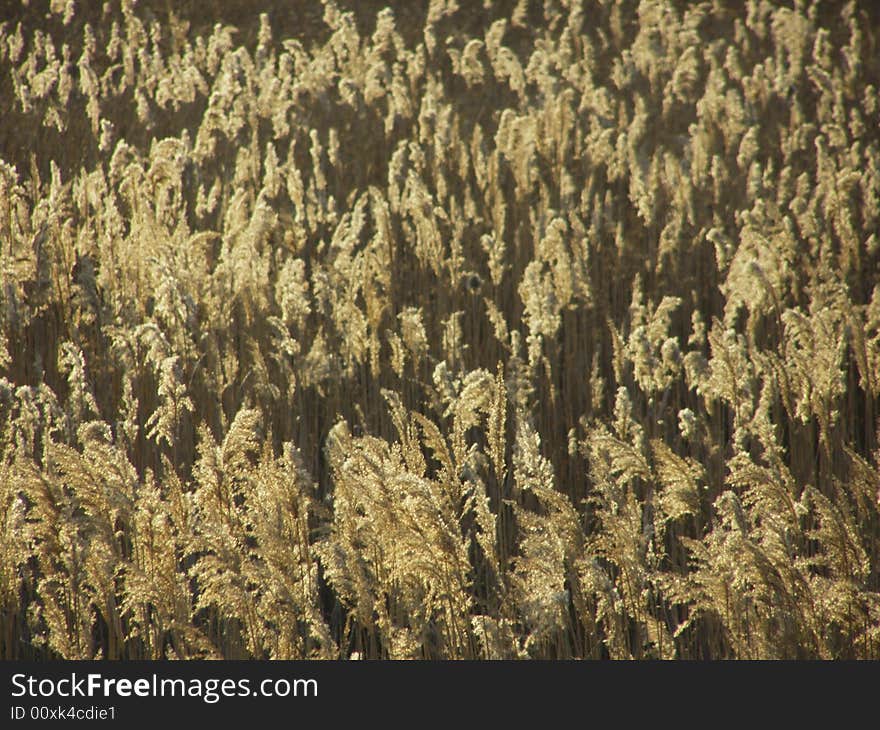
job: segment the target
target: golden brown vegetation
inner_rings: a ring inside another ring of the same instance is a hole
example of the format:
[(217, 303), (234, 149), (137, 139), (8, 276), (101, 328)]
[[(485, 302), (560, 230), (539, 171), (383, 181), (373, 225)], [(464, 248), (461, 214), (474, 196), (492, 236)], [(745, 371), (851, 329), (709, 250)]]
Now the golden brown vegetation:
[(382, 658), (880, 658), (880, 508), (876, 404), (880, 391), (880, 122), (878, 18), (861, 3), (570, 2), (352, 4), (253, 3), (70, 2), (30, 0), (0, 22), (0, 302), (0, 655), (9, 658), (377, 657)]

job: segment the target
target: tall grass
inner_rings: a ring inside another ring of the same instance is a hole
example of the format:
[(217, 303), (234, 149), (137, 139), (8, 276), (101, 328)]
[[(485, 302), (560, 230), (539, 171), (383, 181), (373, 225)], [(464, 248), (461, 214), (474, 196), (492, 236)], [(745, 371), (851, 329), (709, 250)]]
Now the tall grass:
[(4, 658), (880, 658), (880, 480), (876, 409), (880, 388), (880, 53), (877, 14), (861, 3), (571, 2), (289, 3), (183, 3), (113, 0), (102, 4), (30, 0), (0, 16), (0, 630)]

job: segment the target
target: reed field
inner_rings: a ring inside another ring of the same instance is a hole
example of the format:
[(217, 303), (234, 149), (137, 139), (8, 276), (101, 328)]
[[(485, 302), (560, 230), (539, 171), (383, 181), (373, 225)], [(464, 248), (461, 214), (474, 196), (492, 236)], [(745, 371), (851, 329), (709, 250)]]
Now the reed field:
[(0, 658), (11, 659), (600, 659), (880, 659), (880, 12), (869, 2), (550, 0), (310, 1), (25, 0), (0, 5)]

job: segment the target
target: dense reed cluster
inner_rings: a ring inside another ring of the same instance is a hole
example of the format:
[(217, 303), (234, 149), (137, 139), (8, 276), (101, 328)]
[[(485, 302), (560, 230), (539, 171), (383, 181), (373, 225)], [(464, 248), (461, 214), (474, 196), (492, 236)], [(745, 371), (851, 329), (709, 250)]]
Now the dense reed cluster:
[(880, 22), (866, 3), (511, 0), (496, 2), (211, 2), (29, 0), (0, 17), (0, 652), (4, 658), (880, 658), (880, 476), (876, 413), (880, 386)]

